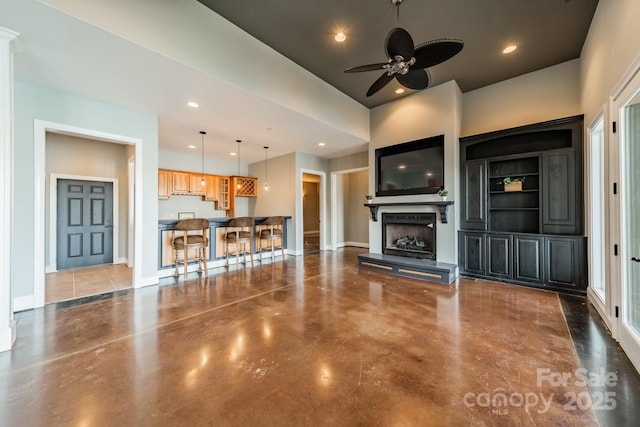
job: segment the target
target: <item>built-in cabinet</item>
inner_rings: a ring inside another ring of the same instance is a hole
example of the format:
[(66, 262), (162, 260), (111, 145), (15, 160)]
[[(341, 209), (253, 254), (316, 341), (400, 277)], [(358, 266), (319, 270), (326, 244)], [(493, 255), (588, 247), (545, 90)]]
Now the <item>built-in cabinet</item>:
[[(582, 293), (586, 292), (586, 239), (583, 235), (582, 140), (583, 117), (576, 116), (568, 118), (485, 134), (461, 138), (461, 229), (459, 237), (459, 257), (461, 274)], [(505, 178), (522, 182), (519, 190), (513, 192), (504, 184)]]
[(478, 277), (574, 293), (584, 293), (586, 284), (586, 236), (565, 236), (459, 231), (459, 246), (460, 250), (459, 263), (460, 274), (472, 277)]

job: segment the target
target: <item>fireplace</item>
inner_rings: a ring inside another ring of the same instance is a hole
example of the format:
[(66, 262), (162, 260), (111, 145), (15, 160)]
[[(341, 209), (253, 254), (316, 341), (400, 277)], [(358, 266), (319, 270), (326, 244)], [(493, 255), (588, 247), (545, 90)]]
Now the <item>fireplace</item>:
[(382, 213), (382, 249), (383, 254), (425, 259), (436, 260), (436, 213)]

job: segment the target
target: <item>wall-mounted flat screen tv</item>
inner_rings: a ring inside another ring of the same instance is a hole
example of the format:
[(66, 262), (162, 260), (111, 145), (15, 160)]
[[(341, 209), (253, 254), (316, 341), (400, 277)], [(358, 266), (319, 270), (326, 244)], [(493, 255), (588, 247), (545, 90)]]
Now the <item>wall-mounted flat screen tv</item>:
[(432, 137), (381, 148), (375, 150), (376, 174), (376, 196), (412, 195), (417, 194), (434, 194), (444, 187), (444, 135)]

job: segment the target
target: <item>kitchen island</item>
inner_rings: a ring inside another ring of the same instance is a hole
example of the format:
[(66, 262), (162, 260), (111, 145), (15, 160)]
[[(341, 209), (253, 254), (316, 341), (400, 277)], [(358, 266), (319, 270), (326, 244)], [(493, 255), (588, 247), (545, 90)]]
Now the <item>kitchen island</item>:
[[(175, 270), (175, 258), (173, 249), (171, 243), (172, 235), (172, 231), (178, 221), (175, 219), (162, 219), (158, 221), (158, 245), (159, 249), (158, 260), (158, 277), (165, 277), (173, 275)], [(209, 224), (208, 235), (216, 238), (209, 238), (209, 243), (206, 255), (209, 269), (225, 266), (225, 253), (224, 240), (225, 228), (232, 218), (226, 217), (220, 217), (218, 218), (208, 218)], [(284, 216), (285, 222), (283, 229), (283, 243), (286, 254), (287, 242), (287, 237), (291, 221), (291, 216)], [(260, 254), (257, 253), (256, 240), (254, 239), (252, 246), (252, 251), (254, 254), (254, 260), (258, 260), (259, 256), (270, 256), (270, 253)], [(197, 271), (197, 261), (189, 262), (188, 272)], [(254, 236), (255, 234), (255, 227), (268, 217), (254, 217)], [(229, 263), (235, 263), (235, 257)]]

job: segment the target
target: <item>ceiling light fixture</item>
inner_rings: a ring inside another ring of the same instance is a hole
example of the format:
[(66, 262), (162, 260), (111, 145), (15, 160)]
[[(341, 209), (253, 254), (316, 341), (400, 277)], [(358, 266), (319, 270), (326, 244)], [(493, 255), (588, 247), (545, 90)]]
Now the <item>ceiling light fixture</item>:
[(406, 91), (402, 88), (399, 88), (395, 90), (396, 95), (397, 94), (401, 94), (405, 92)]
[(204, 131), (200, 131), (201, 136), (202, 140), (202, 176), (201, 185), (204, 186), (205, 186), (205, 182), (204, 165), (204, 137), (206, 134), (206, 132)]
[(267, 146), (262, 147), (265, 149), (265, 182), (264, 187), (265, 191), (268, 191), (269, 190), (268, 179), (267, 181), (268, 163), (268, 156), (267, 154), (269, 147)]
[(193, 101), (191, 101), (187, 103), (187, 107), (188, 106), (192, 108), (198, 108), (199, 106), (199, 104)]
[(346, 40), (346, 36), (343, 32), (339, 32), (335, 35), (334, 40), (340, 43), (345, 41)]
[(505, 54), (511, 53), (515, 51), (517, 49), (517, 45), (513, 44), (509, 45), (502, 50), (502, 53)]
[[(240, 143), (243, 142), (239, 139), (236, 140), (237, 144), (237, 176), (240, 176)], [(241, 187), (241, 185), (238, 179), (237, 187), (238, 191)]]
[(188, 148), (191, 149), (195, 149), (197, 148), (196, 145), (188, 145)]
[(326, 144), (324, 142), (320, 142), (319, 141), (318, 146), (324, 147)]

